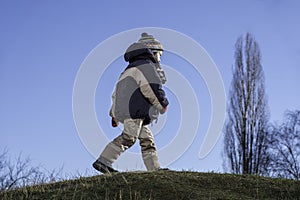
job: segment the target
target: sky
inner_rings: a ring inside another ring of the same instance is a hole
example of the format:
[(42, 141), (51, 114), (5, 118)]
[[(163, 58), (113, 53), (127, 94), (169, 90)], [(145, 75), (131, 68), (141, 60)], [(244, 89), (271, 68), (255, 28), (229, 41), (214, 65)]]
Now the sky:
[[(101, 43), (116, 34), (137, 28), (150, 27), (165, 28), (179, 32), (191, 38), (203, 47), (217, 66), (227, 95), (232, 77), (232, 67), (234, 63), (234, 45), (239, 36), (248, 32), (253, 34), (261, 49), (263, 70), (265, 74), (266, 90), (271, 116), (271, 122), (281, 122), (285, 111), (300, 109), (300, 93), (296, 86), (300, 84), (300, 54), (299, 1), (268, 0), (188, 1), (158, 1), (154, 0), (145, 2), (137, 1), (53, 1), (49, 0), (39, 1), (10, 1), (0, 0), (0, 7), (0, 94), (0, 150), (7, 149), (13, 158), (20, 153), (31, 158), (33, 165), (40, 164), (47, 169), (57, 169), (62, 166), (65, 173), (82, 173), (91, 169), (91, 165), (95, 158), (89, 151), (81, 140), (73, 118), (72, 101), (74, 85), (81, 65), (91, 52)], [(177, 170), (213, 171), (222, 172), (222, 136), (209, 155), (199, 160), (199, 150), (210, 122), (211, 113), (210, 96), (204, 78), (194, 73), (192, 65), (178, 56), (166, 51), (161, 59), (163, 64), (175, 70), (184, 77), (195, 91), (201, 116), (197, 133), (190, 146), (179, 159), (166, 167)], [(99, 81), (95, 96), (95, 110), (98, 121), (109, 140), (120, 134), (121, 128), (111, 129), (108, 113), (112, 91), (119, 75), (126, 68), (126, 63), (121, 56), (112, 62)], [(169, 85), (170, 88), (165, 88), (170, 101), (169, 113), (157, 123), (166, 123), (160, 131), (153, 126), (157, 148), (162, 148), (176, 136), (176, 131), (181, 124), (180, 112), (181, 100), (171, 89), (176, 86)], [(139, 153), (138, 143), (129, 151)], [(141, 170), (143, 166), (138, 165), (126, 170)], [(114, 46), (119, 52), (121, 46)], [(99, 154), (104, 146), (99, 146)], [(136, 41), (141, 36), (136, 35)], [(190, 123), (195, 123), (192, 119)]]

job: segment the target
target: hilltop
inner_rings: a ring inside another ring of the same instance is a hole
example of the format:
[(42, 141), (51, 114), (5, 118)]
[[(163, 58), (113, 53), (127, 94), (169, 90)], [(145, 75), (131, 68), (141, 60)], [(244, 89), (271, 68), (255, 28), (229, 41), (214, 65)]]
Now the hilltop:
[(281, 179), (277, 179), (246, 175), (219, 174), (211, 173), (204, 173), (185, 171), (160, 171), (156, 172), (131, 172), (117, 173), (109, 175), (101, 175), (81, 178), (74, 180), (63, 181), (55, 183), (25, 187), (17, 189), (12, 191), (0, 192), (0, 199), (119, 199), (133, 200), (146, 199), (161, 199), (165, 200), (170, 199), (259, 199), (300, 199), (300, 181)]

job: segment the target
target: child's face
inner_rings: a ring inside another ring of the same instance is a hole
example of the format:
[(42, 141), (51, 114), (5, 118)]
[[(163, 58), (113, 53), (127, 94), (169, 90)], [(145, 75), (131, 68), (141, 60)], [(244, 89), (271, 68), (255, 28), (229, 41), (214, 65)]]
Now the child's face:
[(153, 54), (154, 56), (157, 60), (159, 63), (161, 61), (160, 56), (161, 58), (162, 52), (163, 51), (153, 51)]

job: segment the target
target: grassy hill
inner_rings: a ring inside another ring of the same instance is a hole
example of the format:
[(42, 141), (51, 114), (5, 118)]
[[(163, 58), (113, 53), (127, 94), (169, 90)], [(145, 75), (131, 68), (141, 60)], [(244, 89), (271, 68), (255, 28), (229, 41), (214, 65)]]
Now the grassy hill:
[(223, 174), (204, 173), (184, 171), (180, 172), (176, 171), (161, 171), (157, 172), (132, 172), (118, 173), (110, 175), (102, 175), (77, 179), (49, 184), (33, 186), (17, 189), (12, 191), (0, 192), (0, 199), (99, 199), (136, 200), (145, 199), (149, 200), (158, 199), (162, 200), (173, 199), (300, 199), (300, 181), (296, 181), (283, 179), (274, 179), (255, 176)]

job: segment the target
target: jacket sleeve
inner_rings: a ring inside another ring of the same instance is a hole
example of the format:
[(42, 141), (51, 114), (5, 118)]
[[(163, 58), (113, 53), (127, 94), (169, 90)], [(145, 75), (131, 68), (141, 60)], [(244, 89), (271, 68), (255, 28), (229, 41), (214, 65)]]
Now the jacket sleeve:
[(163, 111), (164, 109), (169, 103), (166, 97), (165, 98), (165, 93), (162, 87), (161, 81), (155, 69), (154, 65), (149, 64), (140, 69), (137, 68), (136, 73), (136, 80), (142, 93), (144, 97), (148, 99), (148, 100), (154, 107), (160, 111)]
[(112, 96), (112, 104), (109, 114), (110, 116), (115, 118), (115, 106), (116, 92), (116, 88), (115, 88), (113, 93)]

